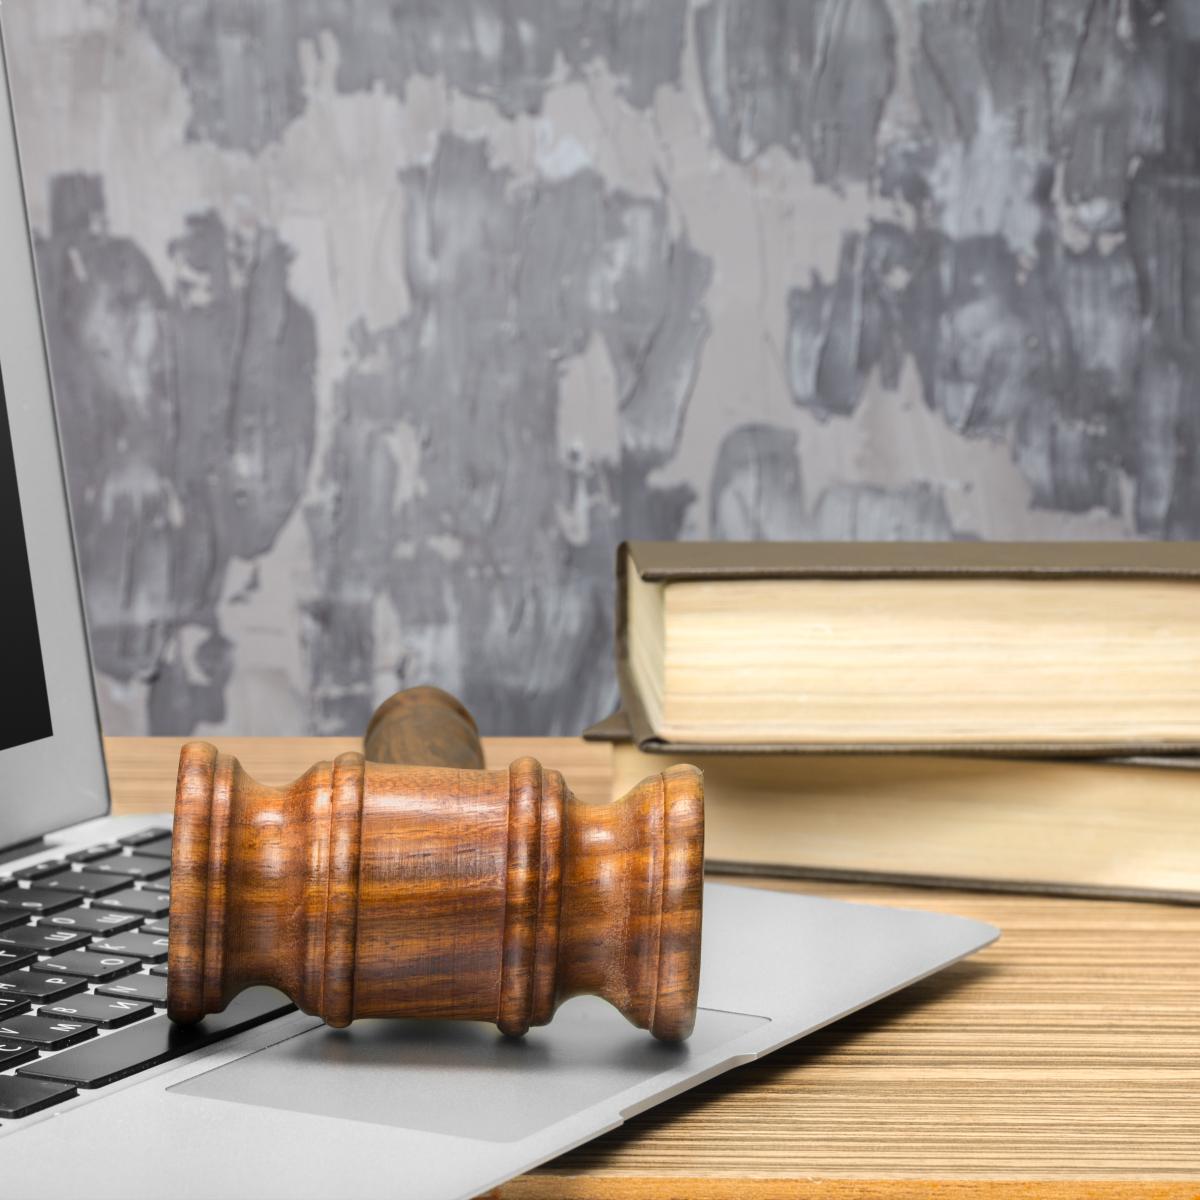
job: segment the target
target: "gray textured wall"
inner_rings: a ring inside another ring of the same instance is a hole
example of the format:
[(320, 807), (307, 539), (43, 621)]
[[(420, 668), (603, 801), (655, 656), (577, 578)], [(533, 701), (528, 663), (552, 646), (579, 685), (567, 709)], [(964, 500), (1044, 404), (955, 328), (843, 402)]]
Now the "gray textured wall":
[(400, 683), (433, 680), (461, 693), (490, 732), (575, 731), (613, 701), (609, 654), (613, 547), (621, 536), (860, 538), (1200, 537), (1200, 0), (400, 0), (5, 0), (9, 51), (106, 724), (114, 732), (359, 730), (373, 703)]

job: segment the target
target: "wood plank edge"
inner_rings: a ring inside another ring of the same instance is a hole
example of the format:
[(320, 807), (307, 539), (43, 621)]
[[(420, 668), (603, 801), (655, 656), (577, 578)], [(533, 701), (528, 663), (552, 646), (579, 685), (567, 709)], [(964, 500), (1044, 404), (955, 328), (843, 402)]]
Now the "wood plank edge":
[(1199, 1200), (1200, 1181), (1095, 1180), (985, 1180), (790, 1178), (623, 1176), (567, 1176), (546, 1172), (517, 1178), (488, 1194), (492, 1200), (906, 1200), (910, 1197), (933, 1197), (939, 1200), (1161, 1200)]

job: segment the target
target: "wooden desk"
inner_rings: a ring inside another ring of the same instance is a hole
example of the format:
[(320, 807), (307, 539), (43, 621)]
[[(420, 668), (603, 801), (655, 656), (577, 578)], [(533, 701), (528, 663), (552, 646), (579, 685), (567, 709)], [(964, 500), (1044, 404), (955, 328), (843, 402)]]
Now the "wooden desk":
[[(501, 1189), (504, 1200), (614, 1197), (662, 1200), (803, 1197), (867, 1198), (934, 1194), (940, 1197), (1200, 1197), (1200, 908), (763, 880), (762, 885), (864, 901), (952, 912), (993, 922), (1004, 931), (998, 945), (782, 1051), (711, 1081)], [(172, 803), (177, 739), (109, 739), (107, 747), (117, 812), (167, 810)], [(570, 739), (490, 739), (486, 747), (490, 763), (503, 764), (525, 751), (562, 770), (579, 795), (608, 796), (609, 749)], [(284, 782), (317, 760), (357, 746), (351, 739), (223, 739), (217, 741), (265, 783)]]

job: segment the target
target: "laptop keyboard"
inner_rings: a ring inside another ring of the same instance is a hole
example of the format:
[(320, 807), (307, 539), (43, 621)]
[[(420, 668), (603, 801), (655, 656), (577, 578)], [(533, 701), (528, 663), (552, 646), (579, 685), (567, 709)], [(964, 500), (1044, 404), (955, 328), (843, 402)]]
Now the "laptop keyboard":
[(170, 830), (155, 828), (8, 873), (0, 871), (0, 1127), (76, 1097), (81, 1089), (98, 1089), (294, 1010), (294, 1006), (272, 988), (250, 988), (222, 1011), (193, 1026), (176, 1026), (165, 1017), (171, 842)]

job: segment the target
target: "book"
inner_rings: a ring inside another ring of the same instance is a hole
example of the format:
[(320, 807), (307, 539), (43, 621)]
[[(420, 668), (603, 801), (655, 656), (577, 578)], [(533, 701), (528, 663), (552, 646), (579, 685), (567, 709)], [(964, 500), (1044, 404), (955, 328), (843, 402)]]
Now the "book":
[(1174, 755), (1200, 753), (1200, 543), (765, 543), (629, 542), (618, 551), (617, 655), (623, 705), (642, 748), (666, 744), (830, 753), (974, 753), (1067, 756)]
[[(1200, 903), (1200, 763), (1196, 760), (1111, 762), (934, 755), (834, 755), (690, 752), (684, 757), (704, 773), (707, 866), (714, 871)], [(618, 713), (584, 733), (585, 738), (613, 742), (613, 797), (620, 796), (644, 777), (680, 760), (671, 749), (642, 750), (632, 739), (624, 713)]]

